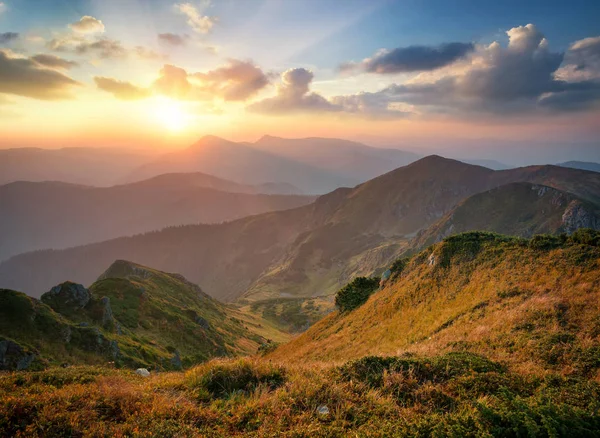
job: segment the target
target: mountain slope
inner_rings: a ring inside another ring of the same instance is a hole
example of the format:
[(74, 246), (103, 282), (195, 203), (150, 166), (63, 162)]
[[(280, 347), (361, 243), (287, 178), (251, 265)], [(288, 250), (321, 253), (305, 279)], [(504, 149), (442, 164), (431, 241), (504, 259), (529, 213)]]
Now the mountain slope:
[(440, 241), (445, 237), (471, 230), (490, 231), (513, 236), (530, 237), (535, 234), (573, 233), (578, 228), (600, 229), (600, 211), (594, 204), (584, 201), (569, 193), (541, 185), (526, 183), (511, 183), (472, 196), (463, 201), (442, 219), (419, 234), (411, 245), (415, 248), (421, 248)]
[(430, 354), (465, 350), (533, 370), (547, 368), (561, 370), (565, 367), (581, 367), (583, 372), (594, 373), (600, 365), (597, 354), (600, 350), (599, 311), (597, 304), (600, 297), (596, 285), (600, 280), (600, 233), (581, 229), (570, 238), (540, 236), (527, 240), (486, 233), (467, 233), (451, 237), (425, 250), (397, 268), (381, 290), (375, 292), (365, 304), (350, 312), (332, 314), (313, 326), (301, 336), (281, 347), (270, 356), (273, 360), (300, 361), (340, 361), (372, 354), (397, 355), (406, 352)]
[(274, 330), (269, 331), (262, 320), (256, 320), (216, 301), (203, 293), (200, 288), (179, 275), (169, 274), (125, 261), (116, 261), (88, 290), (79, 285), (67, 281), (41, 296), (41, 302), (18, 292), (0, 289), (0, 337), (12, 340), (14, 350), (22, 349), (19, 361), (30, 361), (25, 368), (61, 363), (103, 363), (111, 359), (118, 364), (133, 367), (181, 368), (217, 356), (232, 356), (254, 353), (266, 340), (262, 335), (274, 336), (280, 340), (285, 338)]
[(190, 147), (184, 150), (165, 154), (154, 161), (139, 167), (128, 176), (123, 182), (134, 182), (165, 173), (203, 172), (240, 183), (253, 185), (267, 183), (288, 183), (309, 194), (322, 194), (341, 186), (354, 185), (359, 182), (355, 178), (334, 174), (318, 168), (287, 158), (255, 148), (250, 144), (232, 142), (213, 136), (206, 136)]
[(411, 163), (420, 158), (417, 154), (396, 149), (385, 149), (370, 147), (363, 144), (351, 141), (331, 138), (309, 138), (291, 139), (275, 137), (266, 135), (254, 143), (251, 147), (267, 152), (353, 179), (357, 184), (386, 173), (394, 169)]
[(558, 166), (578, 169), (592, 171), (596, 172), (600, 172), (600, 163), (589, 162), (573, 161), (566, 162), (557, 164)]
[(220, 299), (233, 300), (242, 295), (251, 300), (292, 296), (303, 297), (330, 295), (356, 275), (367, 275), (388, 264), (409, 247), (410, 240), (421, 230), (435, 223), (468, 197), (495, 187), (517, 181), (546, 185), (569, 193), (595, 205), (600, 201), (600, 174), (551, 166), (542, 166), (496, 171), (435, 156), (431, 156), (371, 180), (352, 189), (340, 189), (320, 197), (312, 204), (291, 210), (269, 213), (220, 225), (182, 227), (60, 251), (46, 251), (20, 255), (0, 264), (0, 286), (38, 293), (68, 277), (87, 285), (99, 275), (98, 269), (121, 257), (172, 272), (179, 272), (194, 281), (201, 282), (207, 293)]
[(292, 208), (310, 203), (315, 198), (298, 196), (258, 194), (262, 187), (244, 186), (207, 175), (194, 173), (163, 175), (142, 182), (106, 188), (99, 188), (52, 182), (37, 183), (17, 182), (0, 187), (0, 261), (21, 252), (50, 248), (59, 249), (159, 229), (170, 226), (198, 223), (217, 223), (264, 212)]
[(18, 181), (61, 181), (70, 183), (100, 186), (107, 186), (113, 184), (135, 169), (156, 157), (156, 152), (149, 150), (130, 150), (119, 148), (74, 148), (52, 149), (30, 148), (16, 148), (12, 149), (0, 149), (0, 185)]

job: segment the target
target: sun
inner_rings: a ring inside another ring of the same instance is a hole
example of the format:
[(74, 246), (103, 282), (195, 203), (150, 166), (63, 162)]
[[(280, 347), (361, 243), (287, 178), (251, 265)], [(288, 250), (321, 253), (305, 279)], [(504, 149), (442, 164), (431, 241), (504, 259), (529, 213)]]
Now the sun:
[(181, 103), (170, 99), (159, 99), (154, 105), (154, 114), (157, 121), (170, 131), (177, 132), (181, 131), (189, 124), (189, 116), (182, 107)]

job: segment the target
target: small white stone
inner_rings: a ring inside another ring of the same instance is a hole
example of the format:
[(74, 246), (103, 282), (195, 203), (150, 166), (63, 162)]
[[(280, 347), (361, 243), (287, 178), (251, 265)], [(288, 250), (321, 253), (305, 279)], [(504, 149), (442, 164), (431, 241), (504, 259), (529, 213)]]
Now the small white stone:
[(144, 368), (140, 368), (135, 371), (135, 373), (138, 375), (144, 377), (148, 377), (150, 376), (150, 372), (146, 369)]
[(329, 411), (330, 412), (328, 407), (324, 405), (322, 405), (317, 408), (317, 413), (320, 415), (325, 416), (329, 415)]

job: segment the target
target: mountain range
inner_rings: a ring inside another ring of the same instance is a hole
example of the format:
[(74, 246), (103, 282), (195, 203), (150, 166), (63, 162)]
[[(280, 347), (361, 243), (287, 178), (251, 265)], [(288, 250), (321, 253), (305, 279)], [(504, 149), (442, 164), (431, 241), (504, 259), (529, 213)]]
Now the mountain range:
[[(534, 222), (539, 220), (549, 225), (532, 224), (523, 218), (517, 227), (504, 220), (490, 221), (493, 232), (511, 231), (527, 237), (534, 230), (570, 231), (587, 223), (598, 223), (594, 210), (600, 202), (600, 177), (597, 173), (552, 166), (537, 166), (497, 171), (435, 156), (430, 156), (352, 188), (341, 188), (319, 198), (312, 204), (284, 211), (266, 213), (222, 224), (183, 226), (64, 250), (40, 251), (16, 256), (0, 264), (0, 285), (38, 296), (51, 286), (67, 279), (89, 285), (100, 273), (100, 269), (118, 259), (125, 259), (170, 272), (177, 272), (202, 285), (205, 291), (217, 299), (231, 301), (241, 297), (252, 300), (282, 297), (305, 297), (330, 295), (354, 276), (376, 272), (402, 253), (409, 251), (416, 235), (439, 221), (448, 221), (447, 214), (469, 197), (486, 192), (481, 198), (465, 204), (467, 209), (490, 202), (484, 199), (498, 194), (490, 189), (517, 182), (522, 182), (554, 189), (544, 200), (531, 207)], [(518, 190), (507, 188), (520, 197), (514, 203), (530, 203), (532, 194), (547, 191), (542, 187), (525, 186)], [(562, 203), (554, 212), (546, 209), (557, 192)], [(547, 221), (546, 215), (552, 215), (553, 220)]]
[(219, 223), (269, 211), (289, 209), (310, 203), (315, 198), (307, 196), (265, 194), (280, 191), (291, 193), (298, 191), (290, 185), (278, 183), (254, 186), (239, 184), (201, 173), (167, 174), (136, 183), (102, 188), (56, 182), (14, 182), (0, 187), (0, 260), (28, 251), (51, 248), (58, 249), (156, 230), (166, 227), (197, 223)]

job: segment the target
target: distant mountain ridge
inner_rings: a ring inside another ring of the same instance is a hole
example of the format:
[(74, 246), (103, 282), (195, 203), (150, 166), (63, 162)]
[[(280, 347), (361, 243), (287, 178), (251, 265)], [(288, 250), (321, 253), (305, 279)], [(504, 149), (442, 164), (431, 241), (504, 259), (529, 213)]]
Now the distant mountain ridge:
[(279, 190), (293, 192), (297, 190), (288, 185), (251, 186), (234, 183), (204, 173), (160, 175), (151, 179), (131, 184), (101, 188), (55, 182), (15, 182), (0, 187), (0, 260), (22, 252), (41, 249), (63, 248), (161, 229), (165, 227), (198, 223), (218, 223), (269, 211), (293, 208), (310, 203), (315, 197), (288, 195), (266, 195), (262, 191), (273, 192)]
[(592, 171), (596, 172), (600, 172), (600, 163), (589, 162), (575, 161), (569, 161), (567, 162), (559, 163), (558, 166), (578, 169)]
[[(97, 270), (117, 259), (123, 258), (171, 272), (179, 272), (194, 281), (201, 282), (207, 293), (219, 299), (234, 300), (243, 295), (246, 299), (255, 300), (284, 296), (299, 297), (330, 295), (356, 275), (364, 275), (377, 270), (410, 248), (411, 242), (418, 232), (436, 223), (467, 198), (494, 188), (516, 182), (544, 185), (577, 197), (579, 201), (596, 205), (600, 205), (600, 174), (554, 166), (537, 166), (497, 171), (435, 156), (430, 156), (371, 180), (354, 188), (341, 188), (318, 198), (314, 203), (290, 210), (268, 213), (218, 225), (200, 225), (175, 228), (59, 251), (44, 251), (20, 255), (0, 264), (0, 286), (37, 292), (68, 277), (87, 285), (101, 273)], [(540, 211), (535, 211), (539, 218), (544, 218)]]

